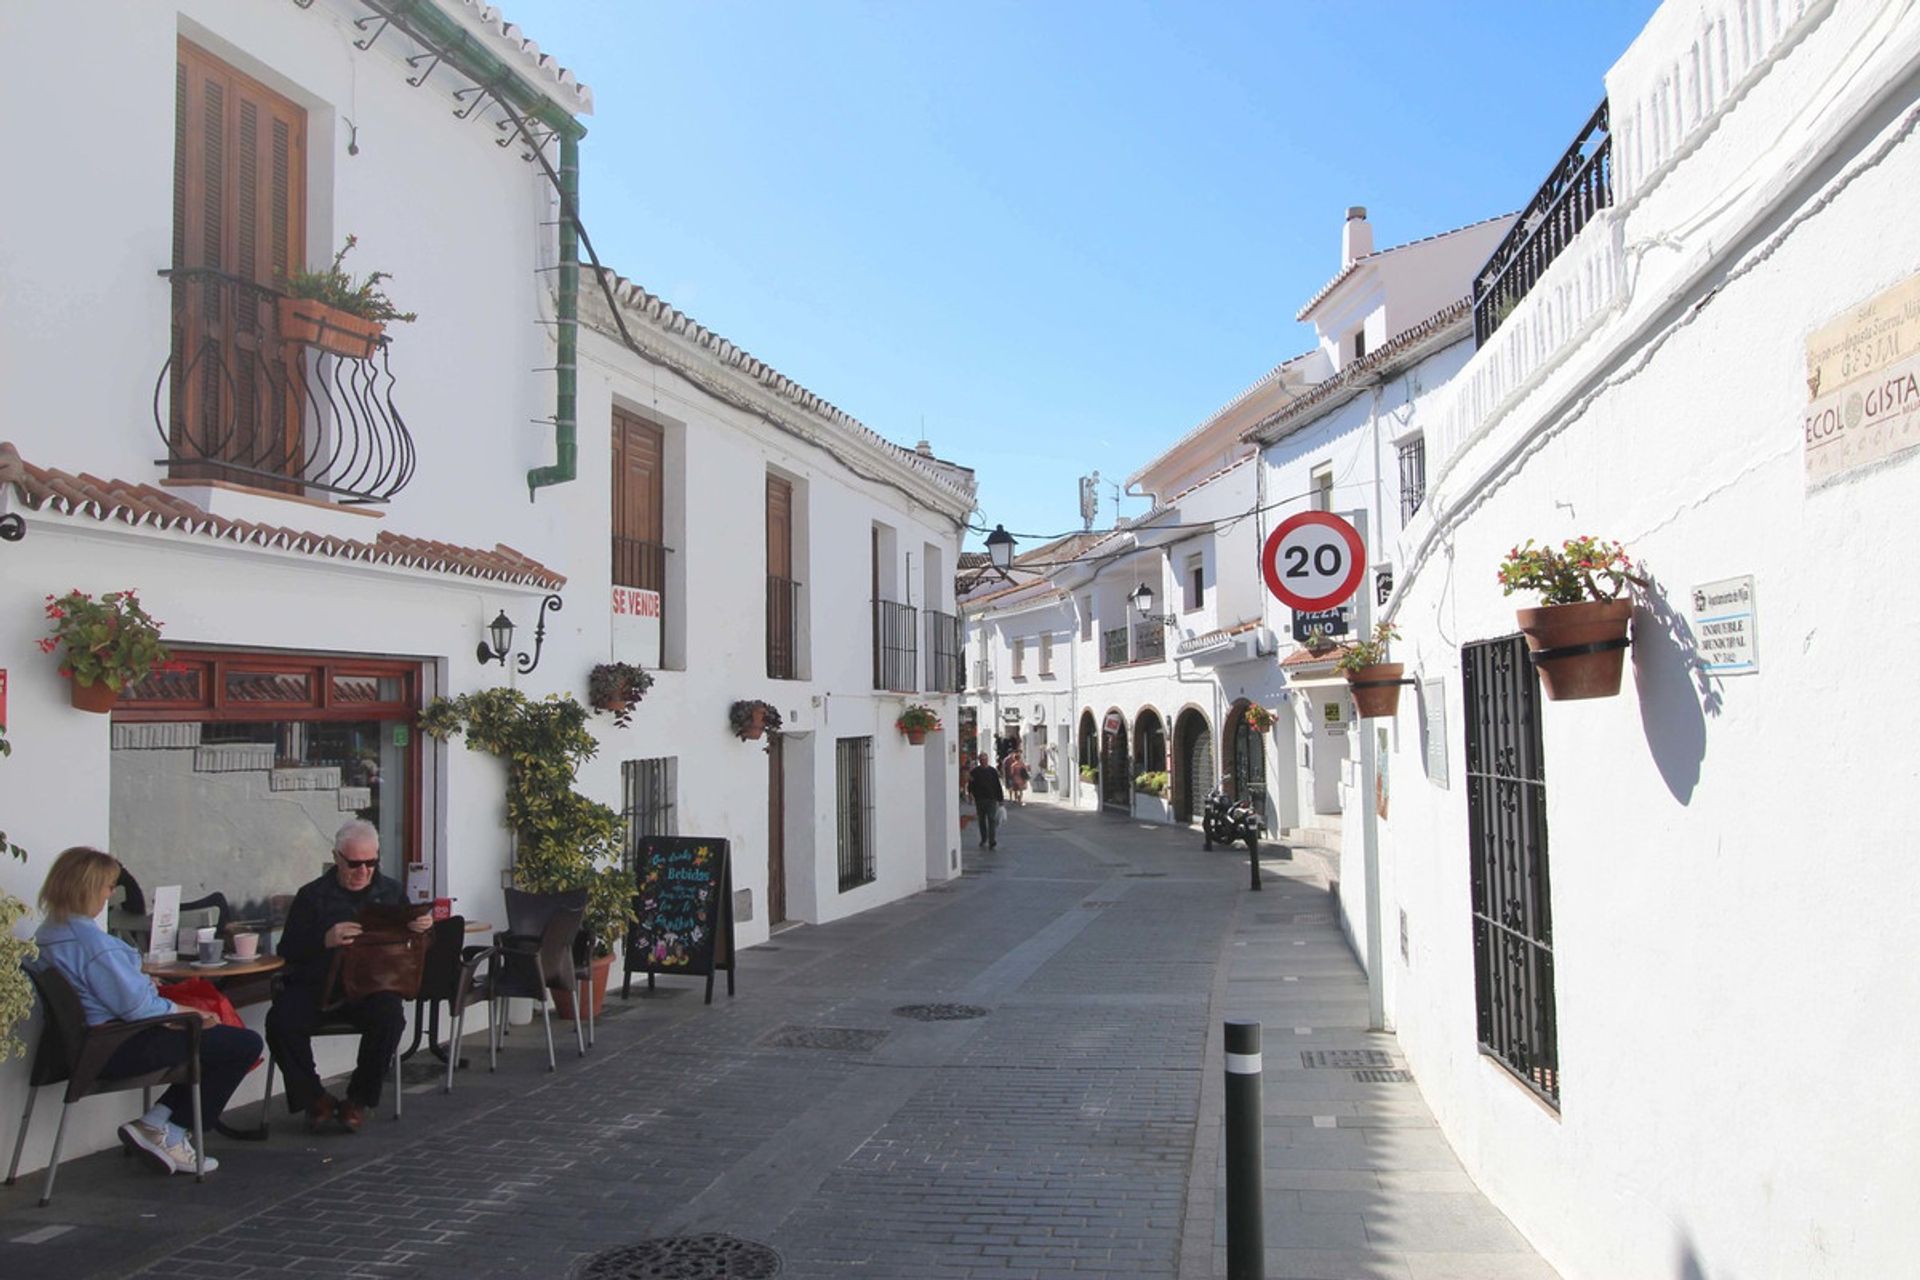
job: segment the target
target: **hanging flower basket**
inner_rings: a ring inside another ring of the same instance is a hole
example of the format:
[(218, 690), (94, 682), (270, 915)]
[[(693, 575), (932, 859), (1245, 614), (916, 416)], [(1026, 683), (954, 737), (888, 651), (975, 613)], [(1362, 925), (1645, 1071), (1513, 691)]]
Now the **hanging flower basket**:
[(1263, 705), (1251, 702), (1244, 711), (1244, 719), (1248, 727), (1259, 733), (1266, 733), (1272, 728), (1276, 720), (1274, 713)]
[(909, 705), (896, 721), (896, 728), (906, 736), (910, 744), (923, 745), (928, 732), (941, 728), (938, 714), (931, 708), (923, 704)]
[(306, 345), (331, 354), (354, 359), (370, 359), (384, 333), (385, 324), (355, 315), (312, 299), (282, 296), (278, 301), (278, 328), (283, 341)]
[(1345, 672), (1358, 716), (1362, 718), (1391, 717), (1397, 714), (1404, 664), (1396, 663), (1381, 663), (1364, 666)]
[(102, 714), (109, 713), (117, 702), (118, 692), (102, 681), (89, 685), (82, 685), (76, 682), (70, 682), (70, 703), (76, 709), (88, 712)]
[(1615, 600), (1589, 601), (1517, 610), (1517, 622), (1526, 639), (1532, 660), (1547, 700), (1569, 701), (1617, 696), (1621, 688), (1625, 656), (1628, 648), (1632, 600), (1624, 598)]
[(759, 740), (766, 731), (778, 733), (782, 725), (782, 719), (777, 709), (770, 704), (760, 700), (738, 700), (731, 705), (729, 713), (730, 728), (740, 740)]

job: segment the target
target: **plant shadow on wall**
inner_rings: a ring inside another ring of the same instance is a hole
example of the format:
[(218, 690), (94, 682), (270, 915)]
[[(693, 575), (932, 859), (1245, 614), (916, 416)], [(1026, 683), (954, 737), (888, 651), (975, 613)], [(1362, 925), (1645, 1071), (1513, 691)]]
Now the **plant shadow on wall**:
[(1706, 749), (1706, 717), (1720, 715), (1723, 699), (1705, 670), (1690, 623), (1672, 607), (1666, 591), (1647, 566), (1640, 566), (1646, 582), (1638, 593), (1632, 653), (1636, 690), (1645, 737), (1666, 787), (1682, 805), (1688, 804), (1698, 782)]

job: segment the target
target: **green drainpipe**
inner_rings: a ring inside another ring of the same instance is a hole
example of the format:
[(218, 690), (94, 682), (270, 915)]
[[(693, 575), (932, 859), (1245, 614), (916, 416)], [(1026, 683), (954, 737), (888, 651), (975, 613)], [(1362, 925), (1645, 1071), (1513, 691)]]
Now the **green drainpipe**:
[(555, 430), (556, 434), (556, 461), (552, 465), (533, 468), (528, 473), (530, 502), (539, 488), (573, 481), (577, 475), (577, 351), (579, 284), (578, 235), (575, 222), (578, 206), (578, 137), (572, 132), (561, 133), (559, 174), (562, 206), (559, 233), (559, 287), (556, 305), (557, 337)]

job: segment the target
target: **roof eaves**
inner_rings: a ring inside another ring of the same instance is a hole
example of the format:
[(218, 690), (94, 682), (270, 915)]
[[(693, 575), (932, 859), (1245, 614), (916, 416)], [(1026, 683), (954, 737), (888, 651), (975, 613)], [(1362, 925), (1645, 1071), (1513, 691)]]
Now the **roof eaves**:
[(1341, 393), (1357, 394), (1369, 376), (1384, 375), (1410, 356), (1423, 355), (1445, 336), (1450, 342), (1458, 339), (1451, 332), (1471, 322), (1472, 297), (1460, 299), (1399, 334), (1363, 358), (1349, 363), (1340, 373), (1318, 385), (1242, 434), (1241, 439), (1270, 444), (1283, 433), (1278, 429), (1319, 416), (1308, 412), (1319, 407), (1323, 412), (1344, 401)]
[(546, 53), (515, 24), (506, 20), (497, 6), (481, 0), (441, 0), (447, 11), (488, 40), (503, 60), (514, 66), (570, 113), (591, 115), (593, 111), (593, 96), (590, 88), (577, 80), (574, 73)]
[(1125, 488), (1135, 487), (1145, 475), (1167, 459), (1205, 434), (1208, 429), (1261, 390), (1282, 379), (1288, 369), (1312, 357), (1317, 352), (1307, 351), (1281, 362), (1137, 470), (1125, 480)]

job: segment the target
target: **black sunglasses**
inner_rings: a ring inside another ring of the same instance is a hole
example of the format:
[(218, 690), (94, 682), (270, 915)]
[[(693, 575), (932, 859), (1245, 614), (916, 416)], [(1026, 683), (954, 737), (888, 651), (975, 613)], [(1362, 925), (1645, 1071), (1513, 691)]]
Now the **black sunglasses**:
[(376, 868), (379, 862), (378, 857), (361, 860), (347, 858), (339, 854), (335, 854), (337, 858), (343, 866), (351, 869), (360, 870)]

